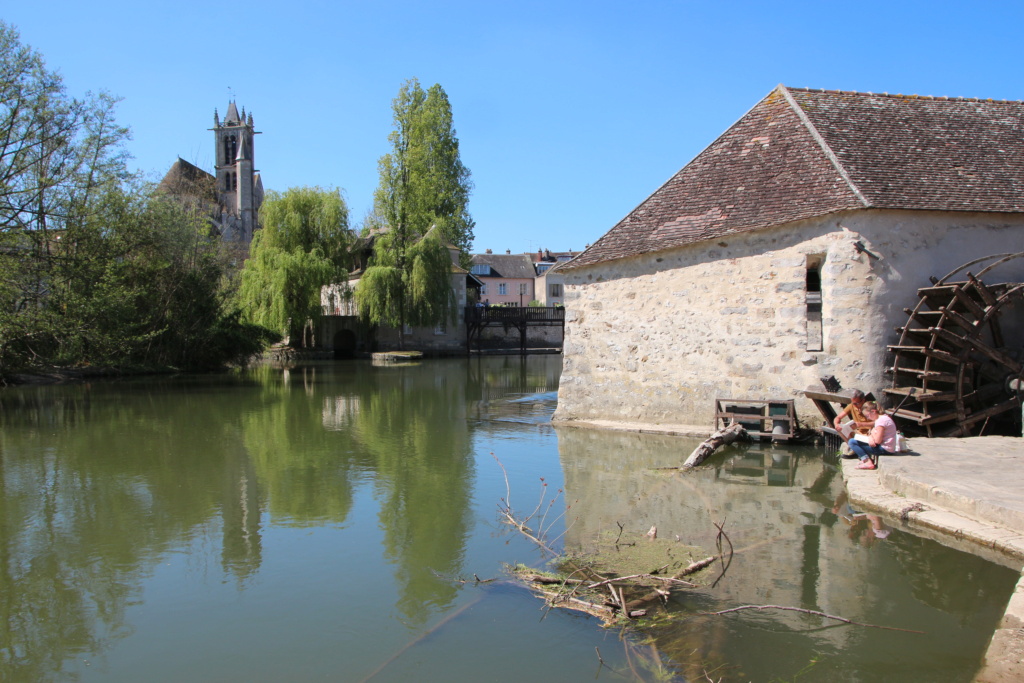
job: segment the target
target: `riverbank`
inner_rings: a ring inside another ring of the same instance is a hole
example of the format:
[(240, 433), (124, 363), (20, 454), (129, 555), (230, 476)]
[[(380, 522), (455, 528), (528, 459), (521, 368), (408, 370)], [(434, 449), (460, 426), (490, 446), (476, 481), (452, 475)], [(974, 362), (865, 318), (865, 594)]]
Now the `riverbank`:
[(178, 370), (165, 368), (161, 369), (123, 369), (91, 367), (81, 368), (61, 368), (41, 369), (30, 372), (11, 373), (0, 376), (0, 387), (7, 385), (11, 386), (56, 384), (81, 382), (96, 379), (113, 379), (149, 375), (168, 375), (179, 374)]
[[(856, 470), (856, 460), (842, 460), (842, 470), (851, 502), (905, 523), (915, 533), (1020, 570), (1024, 562), (1024, 438), (991, 436), (959, 439), (912, 439), (910, 452), (894, 456), (883, 456), (878, 471)], [(1023, 576), (1007, 606), (1005, 614), (991, 641), (983, 667), (976, 678), (977, 682), (998, 683), (1024, 680), (1024, 580)]]

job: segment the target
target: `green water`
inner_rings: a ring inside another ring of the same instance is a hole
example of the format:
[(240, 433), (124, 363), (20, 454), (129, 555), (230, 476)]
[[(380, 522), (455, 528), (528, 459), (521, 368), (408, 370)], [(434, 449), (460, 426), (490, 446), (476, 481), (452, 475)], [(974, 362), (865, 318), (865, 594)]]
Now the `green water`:
[[(267, 367), (232, 375), (3, 389), (0, 396), (0, 681), (487, 681), (656, 680), (674, 670), (684, 680), (765, 681), (970, 681), (1018, 576), (1016, 572), (914, 537), (887, 520), (871, 520), (844, 505), (840, 477), (816, 448), (754, 447), (722, 454), (698, 472), (683, 477), (656, 468), (680, 463), (697, 441), (551, 427), (561, 357), (536, 356), (434, 361), (406, 367), (377, 367), (365, 362), (322, 363), (285, 370)], [(717, 521), (738, 551), (721, 582), (678, 593), (668, 607), (682, 617), (626, 638), (589, 617), (553, 610), (508, 581), (476, 584), (472, 578), (503, 578), (503, 563), (545, 564), (536, 547), (498, 522), (497, 503), (508, 495), (517, 510), (535, 507), (543, 478), (557, 498), (551, 535), (576, 552), (620, 525), (639, 533), (656, 524), (661, 538), (714, 549)], [(714, 617), (692, 615), (746, 604), (787, 605), (927, 634), (838, 625), (802, 612), (746, 612)]]

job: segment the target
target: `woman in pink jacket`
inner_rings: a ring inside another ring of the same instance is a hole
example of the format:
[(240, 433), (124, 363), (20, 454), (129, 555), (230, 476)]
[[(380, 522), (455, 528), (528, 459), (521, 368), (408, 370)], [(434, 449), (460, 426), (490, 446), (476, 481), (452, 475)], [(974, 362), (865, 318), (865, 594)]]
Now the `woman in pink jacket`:
[(867, 419), (873, 421), (874, 425), (868, 435), (866, 441), (856, 438), (852, 438), (848, 441), (851, 451), (861, 460), (856, 469), (874, 470), (877, 466), (875, 461), (879, 455), (896, 453), (897, 447), (897, 429), (894, 420), (880, 411), (877, 403), (872, 401), (864, 403), (862, 407), (862, 412)]

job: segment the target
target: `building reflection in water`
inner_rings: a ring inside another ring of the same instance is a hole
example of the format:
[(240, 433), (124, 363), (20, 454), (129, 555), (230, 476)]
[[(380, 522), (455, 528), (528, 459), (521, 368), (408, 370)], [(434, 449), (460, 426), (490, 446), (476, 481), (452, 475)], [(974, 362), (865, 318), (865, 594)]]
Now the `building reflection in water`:
[[(932, 649), (923, 657), (952, 667), (965, 665), (958, 653), (983, 647), (1012, 587), (1013, 573), (972, 556), (959, 554), (893, 529), (882, 519), (849, 507), (837, 468), (815, 448), (764, 444), (734, 447), (720, 453), (689, 474), (657, 468), (678, 467), (701, 440), (558, 427), (559, 449), (565, 477), (566, 500), (578, 500), (571, 511), (575, 521), (565, 537), (569, 551), (586, 552), (603, 536), (618, 534), (620, 523), (637, 535), (656, 525), (659, 536), (697, 547), (693, 559), (715, 554), (716, 522), (723, 525), (736, 554), (720, 584), (678, 593), (670, 608), (684, 614), (719, 610), (742, 605), (776, 605), (819, 611), (855, 620), (943, 634), (929, 638), (873, 629), (836, 627), (837, 622), (798, 612), (748, 612), (741, 617), (692, 617), (652, 633), (660, 650), (690, 667), (687, 674), (700, 678), (709, 666), (728, 665), (757, 680), (766, 675), (761, 663), (784, 656), (793, 660), (791, 675), (809, 662), (833, 656), (829, 663), (817, 663), (818, 672), (834, 666), (840, 679), (843, 657), (850, 652), (864, 652), (865, 641), (881, 661), (900, 661), (908, 649)], [(955, 571), (960, 577), (936, 586), (935, 575)], [(717, 564), (697, 581), (710, 585), (717, 575)], [(930, 583), (926, 596), (918, 583)]]

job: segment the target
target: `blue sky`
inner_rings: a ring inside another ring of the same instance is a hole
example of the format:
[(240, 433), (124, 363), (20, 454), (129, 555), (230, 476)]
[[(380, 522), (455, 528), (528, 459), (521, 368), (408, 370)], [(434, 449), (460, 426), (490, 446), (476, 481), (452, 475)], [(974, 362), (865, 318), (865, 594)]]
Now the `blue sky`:
[(425, 87), (439, 82), (451, 99), (463, 160), (472, 172), (475, 188), (469, 209), (476, 221), (475, 251), (579, 250), (597, 239), (781, 82), (789, 86), (943, 96), (1024, 100), (1024, 62), (1019, 32), (1024, 20), (1024, 2), (863, 1), (859, 2), (540, 2), (345, 2), (80, 1), (9, 2), (0, 13), (64, 78), (71, 95), (103, 89), (123, 98), (117, 117), (134, 131), (130, 148), (137, 168), (158, 179), (178, 156), (211, 170), (213, 110), (224, 114), (230, 97), (253, 114), (258, 131), (256, 161), (268, 190), (307, 185), (344, 188), (355, 224), (366, 214), (377, 182), (377, 159), (388, 150), (392, 100), (404, 80), (416, 76)]

